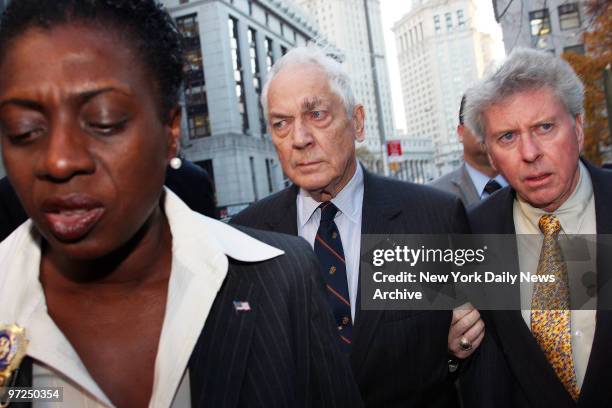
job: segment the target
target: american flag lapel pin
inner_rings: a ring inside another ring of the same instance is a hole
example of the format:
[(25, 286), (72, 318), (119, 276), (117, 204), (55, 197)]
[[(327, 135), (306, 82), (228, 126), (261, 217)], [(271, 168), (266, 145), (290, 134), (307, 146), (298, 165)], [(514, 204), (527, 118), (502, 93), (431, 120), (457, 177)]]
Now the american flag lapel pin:
[(251, 309), (248, 301), (233, 301), (233, 304), (236, 312), (247, 312), (251, 311)]

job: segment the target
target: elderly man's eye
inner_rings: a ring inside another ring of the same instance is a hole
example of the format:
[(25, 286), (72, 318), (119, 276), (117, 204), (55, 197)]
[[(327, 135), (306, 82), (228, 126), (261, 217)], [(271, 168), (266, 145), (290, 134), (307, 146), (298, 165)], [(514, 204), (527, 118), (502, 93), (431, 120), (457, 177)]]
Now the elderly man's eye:
[(326, 118), (326, 116), (327, 116), (325, 111), (313, 111), (309, 113), (314, 120), (322, 120)]
[(275, 121), (272, 123), (272, 127), (277, 130), (281, 130), (282, 129), (286, 126), (287, 122), (286, 120), (277, 120), (279, 121)]

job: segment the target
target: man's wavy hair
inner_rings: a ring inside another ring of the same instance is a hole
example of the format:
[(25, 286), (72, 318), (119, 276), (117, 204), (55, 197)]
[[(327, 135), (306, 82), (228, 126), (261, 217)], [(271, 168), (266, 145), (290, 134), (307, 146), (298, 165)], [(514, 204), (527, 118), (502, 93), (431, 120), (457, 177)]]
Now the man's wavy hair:
[[(154, 0), (13, 0), (5, 10), (0, 21), (0, 65), (11, 42), (31, 28), (50, 30), (58, 26), (69, 24), (82, 24), (103, 30), (109, 30), (131, 45), (141, 59), (143, 67), (148, 71), (155, 83), (158, 96), (158, 106), (161, 119), (165, 122), (170, 119), (168, 115), (171, 109), (178, 105), (180, 91), (183, 79), (183, 58), (182, 37), (172, 19), (161, 5)], [(51, 65), (54, 61), (39, 61)]]

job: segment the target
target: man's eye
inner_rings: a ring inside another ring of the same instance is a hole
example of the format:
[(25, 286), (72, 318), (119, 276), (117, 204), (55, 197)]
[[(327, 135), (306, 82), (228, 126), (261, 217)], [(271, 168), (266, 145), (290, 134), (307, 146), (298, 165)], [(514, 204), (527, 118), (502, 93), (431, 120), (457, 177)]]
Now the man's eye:
[(554, 128), (554, 124), (550, 123), (544, 123), (537, 126), (536, 130), (538, 134), (545, 134), (549, 132)]
[(272, 127), (277, 130), (280, 130), (285, 127), (285, 126), (287, 122), (286, 120), (280, 120), (272, 123)]
[(326, 115), (326, 112), (322, 111), (311, 111), (310, 113), (311, 117), (315, 120), (321, 120), (325, 119)]
[(507, 132), (500, 135), (498, 140), (503, 143), (508, 143), (513, 141), (515, 137), (515, 134), (512, 132)]

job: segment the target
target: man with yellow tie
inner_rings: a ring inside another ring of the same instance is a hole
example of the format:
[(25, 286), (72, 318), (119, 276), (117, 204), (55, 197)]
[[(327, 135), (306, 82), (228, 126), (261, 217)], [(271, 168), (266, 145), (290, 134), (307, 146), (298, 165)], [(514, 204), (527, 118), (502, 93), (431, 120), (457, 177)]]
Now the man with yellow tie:
[[(520, 310), (482, 311), (487, 327), (485, 339), (462, 375), (462, 389), (465, 407), (541, 408), (546, 407), (612, 407), (612, 314), (610, 310), (612, 267), (610, 252), (603, 243), (605, 234), (612, 234), (612, 172), (594, 167), (579, 157), (584, 143), (583, 122), (584, 87), (570, 66), (563, 60), (549, 53), (517, 48), (500, 67), (467, 92), (466, 122), (485, 145), (490, 161), (510, 185), (476, 207), (469, 214), (472, 231), (477, 234), (517, 234), (516, 245), (509, 245), (506, 251), (516, 251), (516, 265), (503, 265), (509, 269), (554, 276), (554, 283), (529, 283), (520, 285)], [(587, 286), (584, 279), (590, 275), (580, 275), (567, 265), (574, 259), (561, 245), (563, 238), (574, 234), (598, 236), (589, 253), (595, 277)], [(591, 291), (587, 305), (577, 308), (574, 298), (590, 284)]]

